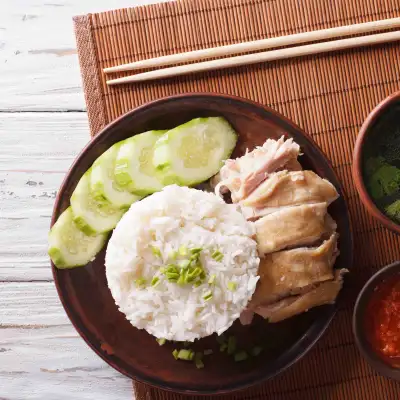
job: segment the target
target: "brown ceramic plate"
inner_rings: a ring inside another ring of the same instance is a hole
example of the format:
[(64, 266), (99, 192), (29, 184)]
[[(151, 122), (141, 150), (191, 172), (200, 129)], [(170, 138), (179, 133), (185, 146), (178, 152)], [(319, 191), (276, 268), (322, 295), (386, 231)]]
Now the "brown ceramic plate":
[[(245, 362), (236, 363), (224, 354), (220, 353), (214, 336), (196, 342), (195, 349), (213, 348), (214, 354), (205, 359), (205, 369), (196, 369), (194, 365), (174, 360), (171, 353), (175, 345), (169, 344), (160, 347), (152, 336), (133, 327), (117, 309), (106, 283), (103, 251), (86, 267), (67, 270), (59, 270), (52, 266), (58, 292), (65, 309), (76, 329), (93, 350), (109, 364), (127, 376), (164, 389), (193, 394), (224, 393), (248, 387), (273, 376), (287, 368), (307, 352), (324, 332), (335, 312), (335, 305), (328, 305), (314, 309), (304, 314), (277, 324), (269, 324), (259, 317), (249, 326), (243, 326), (237, 321), (231, 329), (237, 337), (241, 348), (249, 349), (256, 345), (264, 345), (264, 351), (257, 357)], [(304, 168), (311, 169), (334, 184), (342, 196), (330, 207), (330, 212), (337, 222), (340, 235), (340, 256), (335, 267), (352, 267), (352, 236), (347, 207), (338, 180), (325, 156), (308, 135), (288, 120), (269, 108), (240, 98), (213, 94), (188, 94), (155, 101), (133, 110), (109, 125), (89, 143), (77, 158), (67, 175), (58, 194), (52, 218), (52, 224), (68, 206), (70, 197), (79, 179), (95, 160), (100, 155), (114, 143), (133, 135), (147, 130), (172, 128), (195, 117), (208, 116), (223, 116), (231, 123), (240, 136), (233, 157), (243, 155), (247, 148), (251, 149), (264, 143), (267, 138), (278, 138), (282, 135), (294, 138), (304, 153), (300, 160)]]

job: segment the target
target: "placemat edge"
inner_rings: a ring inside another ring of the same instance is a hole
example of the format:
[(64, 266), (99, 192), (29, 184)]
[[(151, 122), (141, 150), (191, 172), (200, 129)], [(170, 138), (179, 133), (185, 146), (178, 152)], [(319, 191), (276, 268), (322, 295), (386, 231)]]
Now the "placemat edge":
[[(85, 99), (87, 109), (90, 132), (91, 137), (95, 136), (107, 123), (105, 105), (102, 94), (100, 72), (96, 67), (98, 60), (95, 44), (92, 34), (92, 25), (91, 14), (87, 14), (73, 17), (74, 29), (76, 39), (78, 56)], [(98, 104), (102, 103), (103, 105), (99, 111)]]

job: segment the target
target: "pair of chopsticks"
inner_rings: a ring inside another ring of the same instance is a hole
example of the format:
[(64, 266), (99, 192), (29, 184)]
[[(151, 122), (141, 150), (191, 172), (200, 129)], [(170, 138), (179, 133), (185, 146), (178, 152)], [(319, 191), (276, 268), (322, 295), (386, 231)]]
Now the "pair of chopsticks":
[[(148, 59), (112, 67), (103, 69), (106, 74), (147, 68), (162, 67), (170, 65), (213, 58), (253, 51), (257, 51), (277, 47), (288, 46), (315, 41), (320, 41), (337, 37), (353, 35), (391, 29), (400, 27), (400, 17), (391, 19), (381, 20), (314, 31), (229, 45)], [(400, 40), (400, 31), (382, 33), (337, 40), (281, 49), (195, 63), (164, 68), (115, 79), (107, 80), (107, 85), (113, 85), (125, 83), (152, 80), (187, 74), (219, 69), (284, 59), (345, 49), (395, 41)]]

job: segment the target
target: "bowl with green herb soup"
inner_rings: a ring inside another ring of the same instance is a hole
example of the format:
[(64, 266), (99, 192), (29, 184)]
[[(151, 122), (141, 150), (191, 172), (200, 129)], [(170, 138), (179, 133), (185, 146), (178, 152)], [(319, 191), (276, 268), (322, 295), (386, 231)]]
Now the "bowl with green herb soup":
[(397, 92), (386, 99), (375, 108), (364, 123), (357, 138), (354, 152), (353, 173), (355, 184), (361, 199), (368, 211), (386, 227), (400, 234), (400, 92)]

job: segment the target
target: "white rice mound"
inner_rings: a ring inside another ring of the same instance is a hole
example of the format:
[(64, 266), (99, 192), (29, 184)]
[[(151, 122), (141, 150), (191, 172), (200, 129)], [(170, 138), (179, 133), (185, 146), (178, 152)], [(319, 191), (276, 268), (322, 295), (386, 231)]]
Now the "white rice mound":
[[(161, 191), (133, 204), (115, 228), (108, 245), (106, 255), (106, 274), (110, 290), (119, 309), (135, 327), (145, 330), (156, 337), (177, 341), (190, 341), (216, 333), (220, 334), (230, 327), (244, 309), (254, 293), (258, 277), (259, 260), (253, 224), (247, 221), (234, 205), (227, 204), (213, 194), (190, 188), (171, 185)], [(199, 287), (188, 284), (182, 286), (168, 281), (159, 271), (161, 267), (171, 263), (170, 257), (171, 251), (178, 250), (182, 245), (188, 248), (203, 247), (200, 258), (207, 277)], [(218, 249), (224, 256), (221, 262), (215, 261), (210, 255)], [(153, 288), (150, 283), (154, 275), (160, 276), (160, 283)], [(205, 301), (202, 296), (210, 289), (213, 295), (210, 300)], [(160, 250), (161, 258), (152, 253), (152, 245)], [(228, 282), (236, 283), (236, 289), (232, 291), (228, 289)], [(139, 278), (145, 279), (146, 283), (141, 286), (134, 282)], [(212, 274), (216, 275), (214, 285), (207, 282)]]

